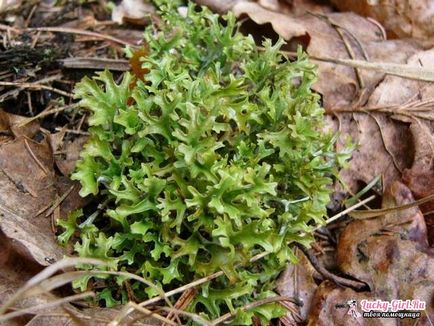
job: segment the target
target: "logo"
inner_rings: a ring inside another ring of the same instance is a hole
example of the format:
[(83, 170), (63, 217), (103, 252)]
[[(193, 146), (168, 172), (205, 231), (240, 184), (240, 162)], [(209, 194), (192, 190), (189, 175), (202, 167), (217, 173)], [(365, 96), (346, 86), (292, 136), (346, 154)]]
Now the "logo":
[(336, 304), (335, 307), (339, 309), (348, 309), (347, 311), (347, 315), (350, 315), (352, 318), (357, 319), (361, 317), (362, 316), (359, 312), (357, 306), (357, 301), (353, 299), (352, 299), (342, 304)]
[(358, 312), (357, 307), (357, 301), (355, 300), (350, 300), (345, 304), (347, 304), (349, 308), (347, 314), (352, 316), (352, 317), (356, 319), (361, 317), (361, 314)]
[(337, 308), (344, 308), (348, 309), (346, 314), (355, 319), (362, 318), (410, 318), (415, 319), (421, 317), (421, 312), (426, 309), (426, 302), (419, 300), (397, 300), (385, 301), (377, 299), (378, 300), (368, 300), (364, 299), (360, 301), (361, 313), (358, 310), (357, 300), (352, 299), (343, 303), (334, 305)]

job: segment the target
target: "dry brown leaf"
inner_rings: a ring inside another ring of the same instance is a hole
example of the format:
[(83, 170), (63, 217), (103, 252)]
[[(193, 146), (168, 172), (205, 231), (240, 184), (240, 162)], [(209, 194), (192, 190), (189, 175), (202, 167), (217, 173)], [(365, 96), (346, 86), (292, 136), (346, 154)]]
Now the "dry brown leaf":
[[(353, 69), (353, 92), (341, 92), (351, 85), (346, 82), (335, 73), (339, 71), (350, 73), (349, 67), (337, 67), (331, 64), (327, 64), (328, 68), (321, 64), (319, 65), (320, 81), (314, 88), (323, 94), (324, 104), (329, 112), (334, 112), (335, 117), (327, 117), (329, 124), (342, 134), (338, 146), (340, 150), (346, 135), (350, 135), (358, 147), (351, 160), (349, 169), (342, 172), (342, 178), (352, 192), (356, 192), (360, 189), (360, 185), (366, 184), (378, 175), (383, 175), (385, 187), (400, 179), (403, 171), (410, 168), (414, 161), (412, 152), (419, 147), (421, 137), (409, 136), (419, 129), (420, 121), (413, 120), (417, 115), (428, 118), (432, 111), (429, 102), (434, 96), (434, 88), (431, 83), (391, 76), (365, 71), (360, 71), (360, 75), (365, 83), (366, 106), (355, 105), (358, 100), (356, 81)], [(366, 48), (371, 57), (380, 55), (384, 61), (393, 54), (397, 54), (390, 61), (396, 60), (406, 62), (411, 66), (421, 65), (432, 68), (433, 51), (418, 51), (414, 46), (407, 43), (407, 51), (399, 51), (399, 44), (394, 41), (378, 42), (369, 42)], [(416, 106), (428, 102), (425, 112), (420, 111)], [(336, 113), (343, 108), (354, 113)], [(379, 51), (379, 44), (390, 45)], [(425, 175), (432, 173), (432, 168), (428, 167)], [(424, 150), (425, 156), (430, 156), (430, 153)], [(375, 113), (381, 109), (384, 113)], [(410, 128), (410, 123), (416, 124)], [(430, 138), (429, 131), (426, 137)], [(328, 83), (324, 80), (333, 81)]]
[(23, 255), (44, 266), (48, 265), (54, 260), (60, 259), (63, 253), (58, 245), (53, 233), (50, 219), (38, 213), (52, 205), (56, 196), (55, 182), (51, 149), (46, 138), (40, 141), (39, 143), (22, 136), (0, 145), (0, 189), (0, 228), (8, 238), (12, 239), (14, 247)]
[(55, 186), (60, 197), (65, 194), (68, 194), (64, 200), (59, 204), (60, 212), (59, 217), (63, 218), (68, 216), (69, 213), (73, 211), (85, 207), (93, 199), (89, 197), (82, 197), (78, 194), (81, 187), (78, 181), (72, 181), (69, 177), (63, 176), (60, 177), (56, 177), (56, 182)]
[[(434, 306), (430, 304), (434, 288), (434, 255), (427, 245), (426, 227), (422, 213), (417, 207), (395, 212), (373, 220), (356, 220), (347, 225), (340, 236), (336, 256), (340, 269), (345, 273), (368, 284), (372, 291), (363, 293), (357, 293), (349, 289), (338, 288), (327, 281), (322, 283), (315, 294), (308, 320), (309, 324), (322, 325), (387, 325), (397, 321), (389, 319), (353, 319), (347, 314), (348, 308), (338, 309), (335, 305), (353, 299), (359, 301), (363, 299), (375, 300), (410, 299), (426, 300), (428, 306), (426, 311), (432, 321), (434, 316)], [(404, 185), (398, 182), (393, 184), (384, 197), (383, 208), (411, 203), (414, 201), (410, 190)], [(402, 325), (414, 325), (414, 320), (404, 319), (398, 322)], [(429, 325), (427, 318), (424, 314), (417, 324)]]
[[(0, 306), (8, 300), (18, 289), (24, 285), (26, 281), (30, 279), (34, 273), (36, 273), (40, 270), (40, 266), (24, 259), (15, 252), (14, 252), (9, 244), (9, 240), (0, 232), (0, 240), (2, 244), (0, 251), (3, 259), (0, 259)], [(33, 298), (24, 298), (18, 302), (15, 308), (24, 308), (47, 302), (51, 297), (44, 294)], [(3, 325), (24, 325), (29, 319), (26, 315), (25, 317), (17, 318), (10, 320)], [(8, 252), (7, 256), (2, 255), (7, 252)]]
[[(82, 310), (79, 310), (69, 305), (61, 312), (48, 312), (39, 314), (32, 319), (26, 326), (66, 325), (95, 326), (106, 326), (119, 314), (120, 310), (112, 308), (111, 309), (105, 308), (94, 308)], [(148, 317), (141, 317), (137, 312), (126, 317), (122, 325), (144, 326), (155, 325), (161, 325), (161, 323)]]
[(145, 18), (155, 11), (155, 8), (151, 4), (144, 0), (124, 0), (114, 8), (112, 12), (112, 20), (120, 24), (121, 24), (125, 21), (133, 22), (137, 23), (144, 22)]
[(383, 114), (374, 113), (370, 114), (364, 113), (346, 113), (344, 114), (338, 114), (333, 117), (327, 117), (327, 121), (332, 121), (341, 138), (337, 145), (337, 149), (341, 150), (345, 143), (345, 139), (350, 135), (352, 141), (357, 147), (353, 154), (349, 163), (349, 167), (341, 171), (341, 178), (348, 190), (354, 193), (358, 192), (362, 187), (378, 176), (382, 176), (384, 187), (387, 187), (397, 180), (400, 180), (401, 175), (401, 171), (411, 166), (412, 157), (408, 155), (412, 148), (411, 140), (408, 136), (409, 132), (408, 124), (397, 122), (392, 122), (390, 118)]
[[(308, 320), (308, 325), (326, 326), (331, 325), (351, 326), (362, 325), (370, 326), (383, 325), (387, 325), (386, 319), (368, 319), (355, 320), (352, 316), (348, 314), (348, 308), (345, 306), (348, 300), (355, 300), (359, 302), (364, 299), (371, 299), (367, 293), (360, 293), (348, 288), (339, 287), (329, 281), (324, 281), (318, 288), (312, 300), (312, 307), (309, 313)], [(345, 307), (336, 307), (336, 305), (342, 305)]]
[[(285, 0), (284, 3), (286, 3), (286, 7), (293, 16), (299, 16), (305, 14), (306, 12), (319, 13), (323, 14), (328, 13), (333, 11), (332, 7), (327, 1), (305, 0)], [(282, 2), (279, 3), (282, 4)]]
[(11, 10), (19, 8), (22, 2), (21, 0), (0, 0), (0, 13)]
[[(370, 272), (365, 266), (370, 256), (364, 254), (361, 248), (369, 239), (375, 240), (378, 235), (384, 230), (398, 234), (403, 238), (415, 242), (420, 246), (427, 247), (427, 230), (423, 215), (417, 207), (394, 212), (375, 219), (365, 220), (357, 220), (352, 222), (348, 225), (340, 236), (339, 243), (337, 250), (337, 262), (342, 271), (352, 276), (369, 284), (372, 289), (374, 286)], [(383, 200), (383, 208), (394, 207), (414, 202), (413, 196), (408, 188), (401, 183), (395, 182), (388, 190), (385, 194)]]
[[(277, 291), (280, 295), (299, 299), (303, 305), (299, 308), (295, 306), (298, 310), (301, 321), (305, 321), (311, 308), (312, 299), (316, 289), (318, 287), (313, 277), (315, 270), (306, 257), (299, 249), (297, 252), (297, 257), (299, 257), (299, 261), (297, 265), (292, 264), (288, 265), (287, 269), (284, 271), (277, 282)], [(287, 317), (294, 322), (294, 324), (301, 322), (294, 317), (289, 311)]]
[(303, 25), (297, 18), (293, 18), (289, 16), (271, 11), (267, 10), (256, 3), (250, 2), (246, 2), (242, 1), (237, 3), (233, 6), (232, 10), (237, 17), (241, 16), (246, 15), (256, 23), (260, 25), (270, 23), (277, 34), (283, 37), (284, 39), (289, 40), (294, 37), (303, 36), (307, 34), (307, 30)]
[(10, 136), (14, 135), (16, 137), (22, 136), (26, 136), (32, 138), (38, 133), (40, 129), (40, 125), (37, 121), (33, 121), (23, 126), (19, 125), (28, 118), (21, 116), (8, 113), (0, 109), (0, 134), (9, 134)]
[[(294, 12), (282, 14), (283, 8), (278, 12), (264, 8), (259, 3), (242, 1), (235, 4), (232, 10), (238, 17), (246, 15), (258, 25), (270, 24), (277, 35), (288, 41), (287, 50), (295, 50), (298, 44), (305, 46), (307, 53), (313, 57), (326, 58), (351, 59), (374, 62), (405, 63), (409, 56), (421, 50), (421, 46), (413, 42), (407, 42), (398, 40), (386, 41), (381, 27), (376, 23), (353, 13), (332, 13), (324, 14), (310, 11), (301, 15)], [(323, 95), (323, 104), (326, 109), (346, 108), (358, 102), (364, 103), (370, 93), (384, 77), (384, 72), (373, 69), (356, 69), (347, 65), (317, 61), (319, 78), (313, 89)]]
[(434, 34), (434, 7), (431, 0), (398, 0), (388, 1), (356, 0), (331, 0), (340, 10), (347, 11), (352, 11), (362, 15), (371, 17), (377, 20), (384, 25), (387, 30), (399, 37), (413, 37), (417, 38), (426, 37), (432, 37)]
[[(293, 16), (297, 16), (302, 15), (309, 11), (310, 12), (324, 13), (331, 12), (333, 9), (329, 4), (325, 3), (321, 3), (314, 0), (288, 0), (284, 1), (278, 0), (259, 0), (256, 1), (259, 5), (265, 9), (277, 12), (281, 14), (288, 14)], [(255, 2), (249, 0), (196, 0), (194, 1), (200, 5), (203, 5), (208, 7), (212, 10), (219, 13), (225, 13), (233, 8), (237, 4), (243, 2)]]
[[(56, 153), (54, 156), (56, 166), (64, 176), (68, 176), (72, 173), (75, 168), (76, 161), (79, 159), (80, 152), (87, 140), (87, 136), (82, 136), (78, 137), (71, 141), (64, 141), (62, 135), (61, 137), (61, 132), (50, 136), (50, 142), (53, 149)], [(61, 138), (59, 142), (58, 138), (59, 134)]]
[(212, 10), (218, 13), (222, 14), (227, 12), (232, 9), (234, 5), (240, 2), (247, 1), (245, 0), (195, 0), (196, 3), (200, 5), (209, 7)]

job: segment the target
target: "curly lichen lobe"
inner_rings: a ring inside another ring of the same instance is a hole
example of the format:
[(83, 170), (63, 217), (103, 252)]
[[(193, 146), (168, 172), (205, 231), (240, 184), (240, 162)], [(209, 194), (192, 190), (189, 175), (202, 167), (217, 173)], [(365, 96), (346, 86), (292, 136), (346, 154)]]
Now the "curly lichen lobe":
[[(99, 257), (111, 261), (114, 269), (132, 271), (150, 279), (163, 289), (169, 289), (222, 269), (226, 274), (202, 287), (189, 309), (201, 312), (212, 318), (254, 300), (272, 295), (273, 281), (288, 261), (296, 260), (288, 244), (296, 242), (310, 243), (315, 225), (323, 222), (330, 193), (331, 176), (337, 164), (331, 137), (320, 132), (324, 111), (319, 105), (319, 97), (310, 90), (316, 76), (315, 68), (302, 53), (292, 62), (283, 57), (280, 51), (281, 41), (273, 45), (267, 40), (259, 49), (250, 38), (239, 33), (233, 15), (226, 16), (223, 22), (206, 9), (199, 10), (190, 4), (186, 17), (180, 17), (169, 5), (162, 15), (163, 20), (158, 33), (150, 26), (144, 34), (150, 53), (141, 58), (142, 68), (147, 71), (144, 80), (136, 80), (131, 88), (134, 75), (127, 73), (118, 85), (107, 70), (92, 79), (84, 78), (74, 91), (82, 107), (90, 111), (90, 135), (72, 178), (81, 182), (83, 197), (90, 194), (103, 196), (109, 204), (95, 221), (82, 227), (77, 227), (79, 216), (64, 225), (68, 232), (61, 240), (69, 241), (71, 228), (79, 228), (80, 238), (75, 241), (75, 250), (80, 256)], [(248, 324), (254, 314), (266, 320), (282, 313), (278, 305), (271, 304), (239, 314), (237, 324)], [(134, 283), (133, 288), (138, 298), (156, 295), (156, 289)], [(262, 252), (269, 253), (264, 259), (248, 264), (251, 257)], [(112, 286), (110, 295), (121, 292)], [(79, 284), (84, 288), (87, 280)]]

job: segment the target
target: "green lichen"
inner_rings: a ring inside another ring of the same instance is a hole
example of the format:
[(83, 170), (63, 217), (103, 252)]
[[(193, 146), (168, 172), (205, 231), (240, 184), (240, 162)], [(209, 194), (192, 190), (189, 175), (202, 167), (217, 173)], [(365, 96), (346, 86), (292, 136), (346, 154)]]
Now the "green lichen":
[[(129, 271), (145, 277), (165, 291), (220, 270), (225, 274), (202, 287), (188, 309), (211, 319), (253, 301), (273, 295), (273, 282), (289, 261), (296, 261), (290, 245), (295, 243), (310, 244), (314, 227), (323, 222), (330, 193), (331, 178), (341, 156), (333, 152), (333, 137), (319, 132), (323, 124), (323, 110), (319, 104), (319, 96), (310, 90), (316, 78), (316, 69), (302, 52), (293, 63), (283, 57), (279, 50), (283, 42), (264, 41), (262, 49), (257, 47), (252, 38), (239, 33), (233, 14), (222, 19), (206, 10), (189, 5), (187, 17), (180, 16), (173, 7), (162, 5), (162, 20), (156, 33), (154, 25), (146, 29), (145, 38), (150, 54), (143, 58), (143, 67), (149, 70), (145, 81), (140, 81), (130, 90), (134, 76), (127, 72), (118, 85), (107, 70), (92, 79), (84, 78), (76, 87), (75, 94), (81, 106), (91, 112), (88, 122), (90, 135), (72, 178), (81, 182), (81, 196), (99, 195), (108, 202), (100, 215), (85, 219), (76, 214), (61, 224), (66, 230), (59, 238), (64, 242), (73, 241), (75, 250), (80, 256), (100, 258), (110, 262), (112, 269)], [(238, 314), (233, 324), (251, 324), (253, 315), (267, 321), (285, 312), (278, 304), (269, 304)], [(110, 305), (123, 302), (127, 297), (121, 285), (123, 280), (107, 278), (100, 298)], [(137, 299), (142, 300), (159, 293), (153, 288), (132, 282), (131, 286)], [(248, 263), (253, 256), (264, 252), (270, 253), (255, 263)], [(87, 278), (75, 284), (83, 289), (90, 285)]]

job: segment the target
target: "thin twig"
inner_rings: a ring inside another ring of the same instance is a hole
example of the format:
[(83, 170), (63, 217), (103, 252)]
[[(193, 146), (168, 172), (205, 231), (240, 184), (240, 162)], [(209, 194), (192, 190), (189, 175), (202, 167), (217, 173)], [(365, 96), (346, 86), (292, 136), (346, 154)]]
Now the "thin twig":
[(49, 173), (45, 166), (44, 165), (35, 154), (30, 147), (29, 143), (28, 142), (27, 138), (24, 138), (24, 143), (27, 150), (30, 155), (40, 168), (44, 173), (47, 177), (49, 174)]
[(57, 108), (50, 110), (40, 112), (38, 115), (24, 119), (23, 121), (18, 124), (17, 123), (17, 127), (22, 127), (35, 120), (38, 119), (54, 114), (65, 111), (66, 110), (78, 107), (79, 106), (75, 103), (73, 104), (72, 104)]
[[(197, 292), (196, 289), (192, 288), (193, 289), (189, 289), (183, 293), (182, 294), (177, 301), (174, 306), (175, 309), (185, 310), (187, 308), (194, 298)], [(175, 316), (180, 324), (181, 324), (177, 313), (173, 311), (169, 313), (167, 317), (169, 320), (173, 320)], [(163, 326), (165, 326), (164, 323)]]
[(20, 88), (24, 88), (38, 90), (42, 90), (40, 89), (51, 91), (60, 95), (72, 98), (73, 94), (59, 89), (44, 85), (37, 83), (24, 83), (10, 82), (0, 81), (0, 86), (12, 86)]
[[(315, 61), (327, 62), (332, 63), (344, 65), (356, 68), (378, 71), (379, 72), (404, 78), (412, 79), (421, 81), (434, 82), (434, 70), (426, 67), (412, 66), (405, 64), (398, 64), (386, 62), (369, 62), (361, 60), (349, 59), (344, 59), (309, 55), (309, 59)], [(281, 50), (280, 52), (287, 55), (291, 57), (297, 57), (297, 52), (289, 51), (285, 51)]]
[(45, 32), (64, 33), (74, 34), (81, 35), (89, 36), (114, 42), (122, 45), (126, 45), (134, 47), (138, 47), (136, 45), (110, 35), (78, 29), (73, 28), (59, 27), (39, 27), (35, 28), (28, 28), (24, 30), (27, 31), (41, 31)]
[(360, 290), (368, 286), (363, 282), (352, 280), (335, 275), (331, 273), (325, 268), (321, 265), (317, 258), (311, 249), (307, 249), (304, 245), (297, 243), (295, 245), (303, 252), (308, 259), (312, 265), (324, 278), (329, 280), (333, 282), (338, 285), (352, 288), (358, 290)]
[(288, 301), (293, 303), (298, 304), (298, 302), (292, 298), (291, 298), (284, 296), (274, 296), (276, 297), (271, 297), (260, 300), (247, 304), (244, 306), (237, 309), (236, 311), (227, 313), (216, 319), (211, 322), (211, 325), (218, 325), (235, 316), (237, 312), (237, 311), (241, 310), (242, 311), (247, 311), (257, 307), (260, 306), (271, 303), (283, 301)]
[(72, 191), (74, 189), (75, 185), (73, 185), (60, 197), (54, 202), (52, 206), (47, 212), (45, 215), (45, 217), (47, 217), (51, 215), (54, 211), (66, 198)]

